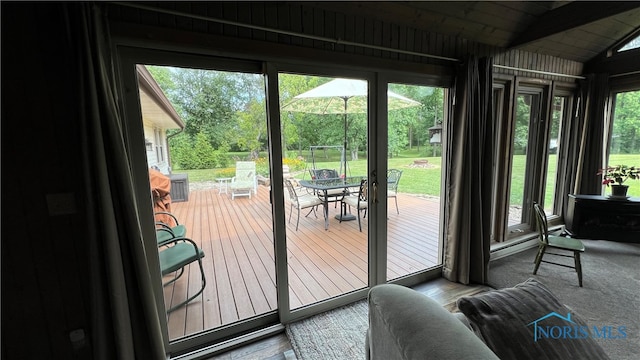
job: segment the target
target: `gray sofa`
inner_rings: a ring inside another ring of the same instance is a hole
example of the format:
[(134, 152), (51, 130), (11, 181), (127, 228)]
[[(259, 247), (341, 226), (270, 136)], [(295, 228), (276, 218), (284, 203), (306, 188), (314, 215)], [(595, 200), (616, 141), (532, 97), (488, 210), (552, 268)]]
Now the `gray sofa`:
[(499, 359), (472, 330), (464, 315), (460, 314), (454, 315), (446, 310), (438, 303), (426, 296), (414, 290), (402, 286), (390, 284), (374, 286), (370, 291), (368, 296), (369, 310), (369, 327), (366, 340), (367, 358), (372, 360), (429, 359), (478, 359)]
[[(456, 301), (460, 313), (452, 314), (430, 298), (410, 288), (389, 284), (374, 286), (369, 293), (369, 327), (366, 340), (367, 359), (401, 360), (406, 359), (495, 359), (512, 360), (571, 359), (608, 360), (608, 356), (596, 340), (603, 335), (591, 327), (579, 315), (562, 304), (546, 286), (535, 279), (531, 278), (510, 288), (489, 291), (472, 296), (463, 296)], [(538, 332), (537, 328), (575, 329), (561, 337), (547, 335), (543, 332)]]

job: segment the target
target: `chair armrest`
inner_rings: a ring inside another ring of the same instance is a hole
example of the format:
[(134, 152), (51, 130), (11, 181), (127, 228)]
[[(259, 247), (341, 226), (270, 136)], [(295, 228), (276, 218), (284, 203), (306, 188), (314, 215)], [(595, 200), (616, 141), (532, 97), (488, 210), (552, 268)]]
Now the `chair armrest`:
[(176, 216), (169, 212), (161, 211), (157, 211), (159, 212), (155, 212), (154, 215), (167, 215), (171, 217), (175, 221), (176, 225), (178, 225), (180, 224)]
[(195, 248), (198, 248), (197, 244), (191, 239), (190, 238), (182, 237), (177, 237), (173, 238), (168, 241), (167, 240), (167, 244), (182, 242), (188, 242), (192, 244)]

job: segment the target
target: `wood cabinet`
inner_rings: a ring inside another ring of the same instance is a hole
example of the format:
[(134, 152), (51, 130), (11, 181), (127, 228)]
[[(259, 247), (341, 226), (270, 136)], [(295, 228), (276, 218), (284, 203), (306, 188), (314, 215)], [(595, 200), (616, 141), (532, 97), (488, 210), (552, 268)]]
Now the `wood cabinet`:
[(565, 220), (566, 229), (571, 236), (576, 238), (595, 239), (640, 243), (640, 198), (616, 199), (595, 195), (576, 195), (570, 194), (568, 208)]

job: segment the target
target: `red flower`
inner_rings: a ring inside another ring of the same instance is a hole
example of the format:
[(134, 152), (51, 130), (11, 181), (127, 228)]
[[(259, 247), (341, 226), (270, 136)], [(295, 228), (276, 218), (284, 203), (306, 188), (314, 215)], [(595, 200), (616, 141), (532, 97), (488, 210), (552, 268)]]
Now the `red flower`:
[(612, 179), (607, 179), (603, 180), (602, 184), (604, 185), (608, 185), (607, 186), (611, 183), (612, 183), (616, 182)]

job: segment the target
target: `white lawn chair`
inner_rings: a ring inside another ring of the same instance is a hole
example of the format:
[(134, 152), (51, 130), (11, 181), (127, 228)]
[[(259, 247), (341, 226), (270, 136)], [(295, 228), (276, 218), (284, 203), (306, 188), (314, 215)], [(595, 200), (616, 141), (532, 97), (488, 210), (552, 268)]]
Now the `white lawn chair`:
[(257, 194), (257, 184), (256, 165), (254, 161), (238, 161), (236, 164), (236, 175), (231, 180), (230, 187), (232, 194), (232, 200), (239, 196), (247, 196), (251, 199), (251, 194)]

